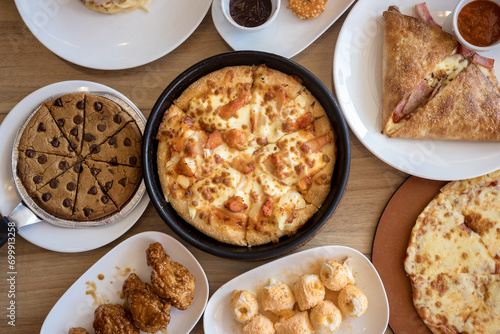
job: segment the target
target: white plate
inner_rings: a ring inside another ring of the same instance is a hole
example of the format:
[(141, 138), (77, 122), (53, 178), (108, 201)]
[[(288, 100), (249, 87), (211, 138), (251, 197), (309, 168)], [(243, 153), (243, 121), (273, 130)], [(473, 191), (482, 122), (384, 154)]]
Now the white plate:
[(253, 50), (274, 53), (285, 57), (290, 58), (301, 52), (312, 43), (337, 20), (355, 0), (342, 0), (328, 1), (325, 11), (321, 15), (314, 19), (310, 20), (301, 20), (290, 11), (287, 0), (281, 0), (281, 7), (277, 17), (268, 27), (259, 31), (253, 32), (241, 30), (230, 24), (224, 16), (222, 10), (220, 0), (214, 0), (212, 7), (212, 17), (215, 25), (219, 33), (228, 44), (236, 51), (245, 50)]
[[(76, 91), (98, 91), (111, 93), (119, 97), (129, 104), (134, 105), (127, 97), (113, 89), (104, 85), (87, 81), (65, 81), (46, 86), (30, 94), (17, 104), (8, 114), (0, 126), (0, 134), (3, 140), (0, 150), (0, 198), (0, 211), (1, 215), (7, 215), (21, 202), (21, 198), (16, 188), (12, 174), (12, 155), (13, 143), (17, 133), (31, 112), (43, 101), (49, 97), (60, 93)], [(146, 192), (143, 197), (132, 211), (121, 220), (109, 226), (79, 229), (60, 227), (43, 221), (32, 225), (20, 228), (18, 234), (30, 242), (43, 248), (61, 252), (78, 252), (90, 250), (100, 247), (113, 241), (119, 237), (135, 224), (146, 208), (149, 202), (149, 198)]]
[(108, 15), (88, 9), (78, 0), (15, 0), (18, 10), (27, 26), (39, 41), (57, 55), (73, 63), (90, 68), (109, 70), (123, 69), (139, 66), (153, 61), (172, 51), (188, 38), (199, 25), (208, 11), (212, 0), (153, 0), (149, 6), (150, 13), (140, 9), (126, 14)]
[(204, 316), (204, 327), (205, 333), (217, 334), (230, 333), (240, 333), (241, 326), (232, 316), (229, 306), (232, 290), (247, 290), (257, 294), (259, 290), (268, 284), (270, 278), (274, 278), (279, 281), (283, 281), (291, 287), (297, 278), (302, 274), (311, 273), (311, 268), (315, 268), (319, 272), (319, 265), (322, 259), (332, 259), (340, 261), (348, 257), (352, 258), (353, 271), (357, 287), (364, 292), (367, 297), (369, 306), (365, 314), (356, 319), (345, 318), (336, 333), (363, 333), (380, 334), (384, 333), (387, 327), (389, 316), (388, 300), (383, 285), (377, 272), (369, 260), (361, 253), (354, 249), (343, 246), (325, 246), (307, 250), (284, 257), (256, 268), (233, 279), (222, 286), (213, 294), (208, 303)]
[[(388, 164), (406, 173), (429, 179), (440, 180), (459, 180), (479, 176), (500, 168), (500, 143), (432, 140), (421, 140), (389, 138), (381, 134), (382, 126), (382, 71), (383, 13), (391, 5), (398, 5), (403, 14), (417, 16), (413, 6), (423, 0), (378, 0), (359, 0), (350, 12), (340, 32), (334, 55), (334, 81), (337, 98), (346, 119), (352, 130), (361, 142), (375, 155)], [(452, 32), (451, 14), (458, 0), (434, 0), (426, 3), (435, 21), (443, 26), (444, 31)], [(500, 61), (500, 50), (481, 54)], [(496, 64), (496, 76), (500, 75), (500, 65)]]
[[(120, 298), (123, 282), (128, 276), (128, 271), (135, 273), (144, 281), (150, 283), (151, 268), (147, 266), (145, 251), (151, 243), (160, 242), (173, 261), (183, 264), (196, 279), (195, 295), (192, 303), (187, 310), (181, 311), (171, 307), (171, 320), (167, 328), (168, 333), (182, 334), (189, 333), (199, 320), (205, 308), (208, 298), (208, 282), (203, 269), (193, 255), (183, 245), (173, 238), (160, 232), (143, 232), (127, 239), (111, 250), (82, 275), (64, 294), (54, 306), (43, 323), (40, 334), (66, 334), (71, 327), (85, 327), (90, 334), (94, 333), (92, 325), (94, 317), (94, 310), (99, 306), (94, 304), (97, 298), (105, 303), (117, 303), (123, 305), (124, 300)], [(95, 291), (96, 299), (91, 294), (86, 294), (87, 290)], [(104, 275), (103, 280), (99, 279), (97, 275)], [(96, 284), (95, 289), (91, 288), (92, 283)]]

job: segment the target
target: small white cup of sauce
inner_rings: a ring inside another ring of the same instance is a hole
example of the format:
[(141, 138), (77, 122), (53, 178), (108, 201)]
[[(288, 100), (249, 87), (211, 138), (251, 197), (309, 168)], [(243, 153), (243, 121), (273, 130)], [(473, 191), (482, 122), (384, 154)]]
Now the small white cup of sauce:
[[(465, 47), (471, 50), (479, 52), (483, 52), (492, 50), (500, 45), (500, 0), (461, 0), (457, 5), (453, 13), (453, 30), (460, 43)], [(492, 17), (496, 17), (496, 22), (493, 24), (486, 19), (487, 16)]]
[(221, 0), (222, 11), (227, 20), (234, 26), (242, 30), (253, 31), (260, 30), (270, 25), (272, 21), (274, 21), (278, 14), (280, 7), (281, 0)]

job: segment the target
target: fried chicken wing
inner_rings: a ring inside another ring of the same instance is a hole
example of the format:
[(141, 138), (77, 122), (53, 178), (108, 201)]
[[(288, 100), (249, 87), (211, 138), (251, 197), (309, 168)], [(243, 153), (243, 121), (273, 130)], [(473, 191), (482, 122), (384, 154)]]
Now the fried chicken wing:
[(85, 328), (79, 327), (73, 327), (69, 329), (68, 334), (89, 334), (87, 330)]
[(150, 245), (146, 252), (148, 266), (153, 268), (151, 275), (151, 283), (153, 290), (157, 295), (171, 303), (171, 305), (181, 310), (185, 310), (189, 307), (193, 300), (195, 289), (195, 278), (186, 267), (179, 263), (171, 261), (169, 256), (165, 251), (162, 245), (158, 242)]
[(170, 311), (171, 307), (169, 303), (164, 302), (153, 292), (151, 287), (148, 283), (142, 282), (138, 276), (134, 273), (131, 273), (124, 283), (122, 289), (124, 295), (127, 301), (133, 319), (135, 323), (142, 331), (151, 333), (166, 329), (170, 321)]
[(94, 320), (93, 325), (96, 334), (139, 334), (140, 332), (138, 328), (134, 325), (130, 311), (127, 310), (118, 304), (102, 304), (94, 311)]

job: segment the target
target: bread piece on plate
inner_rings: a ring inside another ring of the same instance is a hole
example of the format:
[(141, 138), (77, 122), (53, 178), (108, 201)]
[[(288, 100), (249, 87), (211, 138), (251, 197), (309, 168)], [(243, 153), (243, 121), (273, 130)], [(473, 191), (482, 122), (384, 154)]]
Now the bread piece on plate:
[(382, 85), (383, 99), (383, 134), (391, 134), (390, 121), (396, 109), (404, 100), (409, 98), (411, 93), (434, 68), (448, 56), (453, 53), (457, 47), (457, 43), (451, 35), (425, 22), (418, 18), (401, 14), (397, 6), (392, 6), (383, 13), (384, 21), (383, 62), (383, 81)]

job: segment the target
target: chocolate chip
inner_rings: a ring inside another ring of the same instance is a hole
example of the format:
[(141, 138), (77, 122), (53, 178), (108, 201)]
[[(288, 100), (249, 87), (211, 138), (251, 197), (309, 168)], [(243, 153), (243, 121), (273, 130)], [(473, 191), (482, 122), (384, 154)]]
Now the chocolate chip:
[(72, 191), (76, 190), (76, 186), (77, 187), (75, 183), (73, 182), (69, 182), (66, 187), (66, 188), (68, 191)]
[(57, 123), (59, 127), (63, 127), (65, 123), (65, 120), (63, 119), (59, 119), (58, 118)]
[(101, 111), (103, 106), (102, 103), (98, 102), (95, 102), (94, 105), (94, 109), (97, 111)]
[(83, 117), (80, 115), (76, 115), (75, 117), (74, 115), (73, 122), (78, 125), (82, 123), (83, 123)]
[(29, 158), (34, 158), (36, 154), (33, 150), (28, 150), (30, 149), (26, 150), (26, 156)]
[(70, 130), (70, 134), (76, 137), (78, 136), (78, 127), (75, 126), (75, 127)]
[(95, 195), (97, 194), (97, 188), (94, 186), (93, 186), (89, 189), (88, 194)]
[(106, 125), (104, 124), (101, 124), (97, 125), (97, 127), (98, 131), (103, 132), (106, 130)]
[(108, 203), (109, 199), (109, 197), (105, 195), (101, 197), (102, 204), (103, 203), (105, 204)]
[(74, 171), (77, 173), (81, 173), (82, 169), (82, 167), (81, 163), (78, 163), (74, 165)]
[(101, 170), (96, 168), (92, 168), (91, 171), (91, 173), (95, 176), (97, 176), (101, 171)]
[(70, 207), (72, 204), (72, 200), (68, 198), (67, 198), (63, 200), (63, 206), (66, 207)]
[(124, 187), (125, 187), (127, 183), (127, 179), (126, 177), (121, 179), (117, 182)]
[(45, 164), (47, 161), (47, 157), (44, 155), (40, 155), (37, 160), (38, 160), (38, 163), (43, 164)]
[(59, 168), (62, 170), (66, 170), (70, 167), (69, 166), (68, 162), (64, 161), (61, 161), (59, 164)]
[(116, 114), (113, 119), (115, 123), (120, 124), (122, 121), (122, 119), (120, 115), (118, 114)]
[(138, 161), (137, 157), (133, 156), (134, 157), (130, 157), (129, 160), (129, 164), (132, 165), (136, 165)]
[(53, 189), (54, 189), (58, 188), (59, 184), (59, 181), (56, 179), (52, 179), (49, 184), (51, 185), (49, 186)]
[(95, 144), (94, 144), (90, 146), (90, 152), (93, 153), (98, 154), (100, 151), (101, 150), (99, 146)]
[(115, 157), (111, 159), (110, 163), (113, 165), (118, 165), (118, 161), (116, 157)]
[(71, 152), (75, 151), (77, 147), (77, 144), (73, 143), (70, 143), (68, 146), (68, 150)]
[(46, 131), (46, 127), (44, 123), (39, 123), (39, 125), (37, 129), (38, 132), (42, 132)]
[(45, 202), (49, 201), (51, 199), (51, 195), (50, 193), (46, 193), (42, 195), (42, 200)]
[(87, 217), (89, 217), (93, 212), (93, 210), (89, 208), (84, 208), (83, 211), (84, 211), (84, 215)]
[(106, 182), (105, 187), (105, 191), (107, 192), (111, 189), (113, 185), (113, 181), (108, 181), (110, 182)]
[(33, 177), (33, 180), (35, 184), (38, 184), (42, 182), (42, 177), (38, 175), (37, 175)]
[(113, 137), (109, 139), (108, 142), (111, 146), (115, 145), (117, 141), (117, 138), (115, 137)]
[(58, 100), (55, 100), (53, 105), (56, 106), (61, 107), (63, 106), (62, 102), (60, 98), (56, 99)]
[(59, 139), (57, 138), (53, 138), (51, 142), (52, 146), (55, 147), (59, 147), (60, 143)]
[(128, 138), (125, 139), (123, 144), (125, 145), (123, 146), (131, 146), (131, 140)]
[(84, 135), (84, 139), (86, 142), (90, 142), (96, 140), (96, 138), (93, 134), (89, 133), (87, 133)]
[(85, 106), (85, 104), (84, 100), (80, 100), (82, 101), (78, 101), (76, 104), (76, 107), (81, 110), (83, 110)]

